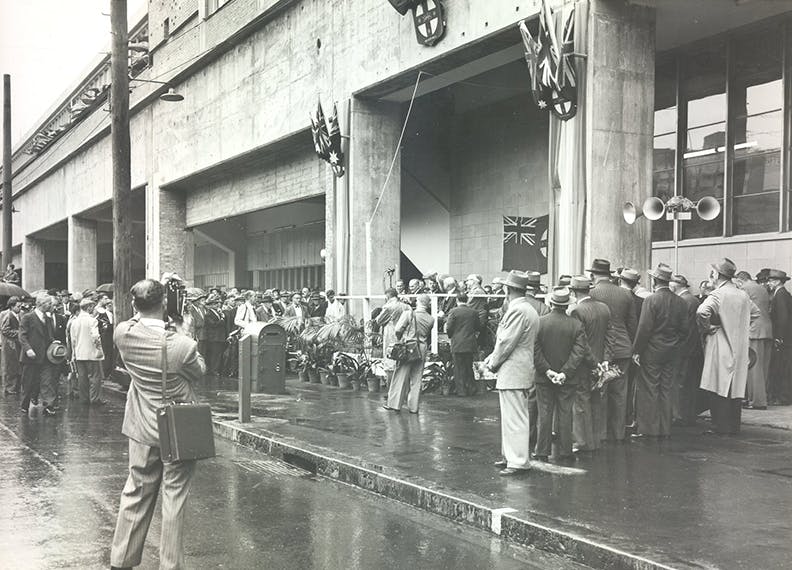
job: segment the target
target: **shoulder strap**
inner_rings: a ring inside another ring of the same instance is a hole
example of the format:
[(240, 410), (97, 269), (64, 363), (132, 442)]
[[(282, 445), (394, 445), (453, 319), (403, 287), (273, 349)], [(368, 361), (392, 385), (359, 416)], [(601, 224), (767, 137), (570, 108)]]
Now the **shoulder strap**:
[(166, 397), (167, 365), (167, 333), (164, 333), (162, 339), (162, 348), (161, 352), (162, 356), (162, 360), (161, 367), (162, 371), (161, 378), (162, 404), (165, 405)]

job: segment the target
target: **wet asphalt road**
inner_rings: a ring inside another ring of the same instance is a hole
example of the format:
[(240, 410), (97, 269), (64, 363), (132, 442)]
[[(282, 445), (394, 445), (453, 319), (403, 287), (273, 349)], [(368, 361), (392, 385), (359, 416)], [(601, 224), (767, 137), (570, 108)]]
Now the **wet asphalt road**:
[[(364, 569), (374, 568), (445, 569), (578, 568), (571, 563), (505, 543), (486, 534), (322, 478), (218, 439), (218, 458), (200, 462), (189, 503), (185, 550), (189, 568)], [(75, 403), (54, 417), (42, 417), (39, 407), (26, 416), (22, 415), (13, 396), (0, 399), (0, 565), (1, 569), (107, 568), (118, 498), (126, 476), (126, 440), (120, 432), (124, 404), (117, 400), (102, 408), (89, 408)], [(151, 526), (141, 569), (158, 567), (159, 511)]]

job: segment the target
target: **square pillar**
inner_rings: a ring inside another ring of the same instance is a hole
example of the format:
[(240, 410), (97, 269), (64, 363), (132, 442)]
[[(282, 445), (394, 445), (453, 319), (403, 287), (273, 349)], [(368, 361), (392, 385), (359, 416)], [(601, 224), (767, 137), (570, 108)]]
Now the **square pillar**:
[(45, 250), (42, 241), (26, 235), (22, 245), (22, 286), (26, 291), (31, 292), (45, 287)]
[[(395, 267), (398, 273), (400, 256), (401, 214), (401, 157), (398, 142), (404, 116), (401, 106), (396, 104), (353, 99), (352, 106), (349, 175), (349, 294), (366, 294), (369, 286), (372, 294), (383, 294), (383, 275), (386, 268)], [(389, 179), (388, 174), (395, 155), (396, 159)], [(370, 235), (366, 236), (366, 225), (370, 222)]]
[(70, 216), (68, 219), (67, 258), (68, 272), (67, 287), (69, 291), (80, 292), (97, 286), (97, 221)]
[(614, 266), (630, 266), (641, 272), (649, 268), (651, 248), (651, 229), (647, 220), (641, 219), (631, 226), (622, 219), (622, 206), (627, 200), (640, 205), (652, 193), (652, 182), (654, 110), (655, 14), (653, 8), (622, 2), (590, 0), (586, 98), (587, 196), (586, 226), (584, 252), (586, 263), (596, 257), (609, 259)]
[(193, 273), (194, 243), (191, 235), (186, 229), (186, 200), (182, 193), (163, 190), (157, 184), (149, 184), (146, 189), (146, 277), (159, 280), (164, 272), (176, 273), (185, 280), (192, 283), (194, 277)]

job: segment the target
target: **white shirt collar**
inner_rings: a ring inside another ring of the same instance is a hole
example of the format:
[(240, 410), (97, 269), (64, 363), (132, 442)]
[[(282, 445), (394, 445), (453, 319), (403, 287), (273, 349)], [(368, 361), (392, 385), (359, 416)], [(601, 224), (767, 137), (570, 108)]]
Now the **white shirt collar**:
[(165, 324), (163, 320), (154, 318), (147, 318), (141, 317), (139, 320), (141, 324), (143, 324), (149, 327), (165, 329)]

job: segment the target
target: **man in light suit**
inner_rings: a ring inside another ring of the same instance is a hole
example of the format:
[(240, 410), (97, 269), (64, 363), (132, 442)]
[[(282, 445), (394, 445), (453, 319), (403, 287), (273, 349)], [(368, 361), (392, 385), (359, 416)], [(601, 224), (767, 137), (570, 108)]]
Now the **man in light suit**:
[(93, 405), (103, 405), (107, 403), (101, 398), (102, 378), (101, 362), (104, 358), (98, 322), (92, 313), (96, 303), (92, 298), (88, 297), (81, 300), (79, 313), (73, 318), (69, 320), (67, 328), (67, 345), (70, 350), (71, 358), (75, 363), (77, 372), (80, 400)]
[(767, 392), (766, 392), (768, 373), (773, 342), (773, 332), (770, 311), (770, 297), (766, 288), (753, 280), (748, 272), (741, 271), (736, 274), (734, 281), (737, 286), (747, 293), (749, 297), (759, 310), (759, 317), (751, 323), (749, 334), (749, 347), (754, 350), (756, 357), (755, 365), (749, 369), (746, 391), (747, 408), (752, 409), (767, 410)]
[(530, 467), (530, 427), (528, 391), (534, 384), (534, 351), (539, 322), (539, 316), (524, 297), (529, 278), (522, 271), (511, 271), (503, 284), (507, 293), (508, 307), (499, 325), (494, 350), (485, 360), (485, 366), (497, 374), (496, 388), (499, 392), (501, 415), (502, 449), (503, 460), (496, 462), (495, 466), (502, 467), (499, 475), (508, 476), (526, 473)]
[[(52, 365), (48, 361), (46, 355), (47, 350), (53, 339), (51, 320), (47, 318), (47, 314), (53, 307), (53, 298), (44, 292), (36, 296), (36, 308), (21, 317), (18, 338), (21, 346), (20, 353), (20, 360), (22, 371), (23, 399), (21, 405), (21, 412), (27, 415), (31, 400), (37, 401), (40, 395), (42, 382), (49, 382), (50, 375), (54, 373)], [(43, 415), (55, 415), (54, 402), (44, 402)]]
[(160, 545), (160, 569), (183, 568), (183, 528), (186, 502), (195, 468), (195, 460), (162, 464), (156, 414), (162, 404), (161, 397), (163, 336), (167, 344), (167, 397), (176, 401), (197, 401), (192, 385), (201, 379), (205, 371), (204, 361), (197, 349), (197, 342), (186, 335), (166, 330), (163, 319), (165, 290), (163, 284), (148, 278), (137, 283), (130, 289), (136, 316), (117, 325), (114, 336), (115, 343), (131, 377), (122, 431), (129, 439), (129, 475), (122, 494), (110, 558), (112, 569), (130, 568), (140, 564), (144, 544), (160, 489), (162, 485), (162, 531)]

